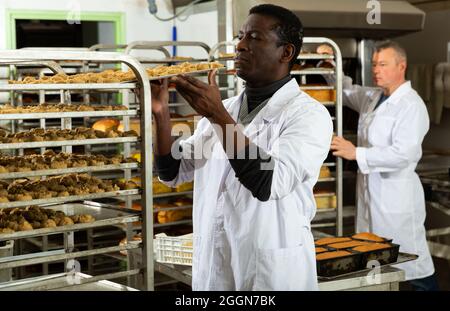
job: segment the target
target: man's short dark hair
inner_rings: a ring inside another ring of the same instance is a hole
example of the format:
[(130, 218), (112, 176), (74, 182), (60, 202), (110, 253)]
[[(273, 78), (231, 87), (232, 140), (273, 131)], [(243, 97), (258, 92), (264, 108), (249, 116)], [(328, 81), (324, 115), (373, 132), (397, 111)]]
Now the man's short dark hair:
[(397, 42), (389, 40), (387, 40), (376, 43), (374, 50), (378, 53), (383, 50), (390, 48), (391, 48), (396, 52), (399, 59), (404, 61), (407, 62), (407, 54), (405, 49)]
[(303, 27), (301, 22), (299, 18), (291, 11), (283, 7), (270, 4), (262, 4), (253, 7), (250, 9), (249, 14), (257, 14), (269, 16), (275, 18), (278, 22), (274, 30), (277, 34), (279, 39), (278, 46), (284, 45), (289, 43), (294, 45), (295, 49), (293, 58), (289, 64), (289, 69), (291, 69), (295, 62), (300, 52), (302, 46), (303, 34)]

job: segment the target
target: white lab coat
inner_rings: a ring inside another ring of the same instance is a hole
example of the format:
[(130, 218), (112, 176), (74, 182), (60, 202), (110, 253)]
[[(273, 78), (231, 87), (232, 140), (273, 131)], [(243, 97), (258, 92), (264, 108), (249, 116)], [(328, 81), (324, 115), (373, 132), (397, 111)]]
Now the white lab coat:
[[(318, 290), (314, 244), (309, 223), (314, 216), (316, 208), (312, 189), (318, 178), (320, 168), (328, 153), (332, 135), (332, 122), (328, 111), (319, 103), (300, 90), (294, 78), (275, 93), (275, 94), (244, 131), (249, 138), (270, 155), (275, 162), (270, 200), (263, 202), (258, 200), (239, 182), (209, 121), (204, 118), (199, 122), (194, 135), (180, 142), (183, 149), (183, 155), (178, 176), (167, 184), (172, 186), (188, 181), (194, 180), (193, 230), (194, 234), (193, 274), (193, 290)], [(242, 94), (224, 101), (224, 105), (236, 121), (242, 98)], [(192, 154), (202, 149), (204, 155), (211, 151), (212, 157), (191, 160)], [(268, 140), (257, 141), (267, 133)]]
[(425, 104), (417, 93), (412, 89), (409, 81), (403, 84), (383, 103), (374, 111), (375, 106), (383, 92), (380, 88), (363, 87), (353, 84), (349, 77), (344, 77), (344, 103), (359, 113), (358, 138), (358, 146), (356, 150), (356, 157), (358, 165), (357, 188), (357, 217), (356, 232), (370, 231), (381, 236), (392, 238), (394, 243), (400, 244), (400, 251), (420, 255), (417, 260), (396, 266), (405, 270), (407, 280), (427, 277), (434, 273), (434, 268), (426, 240), (424, 223), (426, 214), (423, 188), (415, 169), (422, 154), (421, 146), (423, 139), (429, 128), (429, 119)]

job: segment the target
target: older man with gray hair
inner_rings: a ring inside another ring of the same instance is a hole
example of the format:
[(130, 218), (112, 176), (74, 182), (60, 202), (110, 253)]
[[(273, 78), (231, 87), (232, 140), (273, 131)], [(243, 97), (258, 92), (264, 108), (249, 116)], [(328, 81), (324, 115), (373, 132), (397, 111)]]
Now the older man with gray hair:
[[(376, 87), (365, 87), (352, 84), (351, 78), (344, 76), (343, 87), (344, 104), (359, 113), (358, 134), (357, 147), (342, 137), (335, 137), (332, 142), (333, 155), (350, 160), (356, 160), (358, 165), (357, 188), (357, 211), (356, 232), (370, 231), (381, 236), (393, 238), (394, 243), (400, 244), (400, 251), (417, 254), (419, 259), (397, 266), (405, 270), (406, 278), (416, 290), (438, 290), (433, 263), (427, 244), (424, 223), (426, 215), (424, 193), (419, 177), (414, 171), (422, 154), (421, 144), (429, 128), (429, 118), (424, 102), (412, 87), (410, 81), (405, 81), (405, 73), (407, 66), (407, 56), (405, 51), (397, 42), (385, 41), (376, 45), (372, 60), (373, 81)], [(332, 53), (330, 47), (321, 45), (317, 50), (318, 53)]]

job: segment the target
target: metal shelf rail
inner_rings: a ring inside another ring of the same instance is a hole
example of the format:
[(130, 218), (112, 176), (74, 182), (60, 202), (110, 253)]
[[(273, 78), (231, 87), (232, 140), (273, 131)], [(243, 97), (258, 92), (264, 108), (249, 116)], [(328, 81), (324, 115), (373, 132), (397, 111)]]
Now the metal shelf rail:
[[(335, 75), (335, 85), (323, 86), (308, 86), (300, 85), (300, 89), (305, 90), (336, 90), (336, 101), (332, 102), (321, 102), (328, 108), (335, 111), (332, 119), (334, 123), (334, 131), (338, 136), (342, 136), (342, 62), (342, 58), (340, 50), (336, 43), (331, 39), (320, 37), (306, 37), (302, 40), (304, 45), (317, 44), (328, 44), (334, 49), (334, 55), (327, 55), (308, 53), (309, 54), (300, 53), (298, 59), (303, 61), (306, 60), (324, 60), (331, 59), (335, 61), (335, 68), (310, 68), (302, 70), (296, 70), (291, 72), (292, 75), (306, 76), (307, 75)], [(313, 223), (312, 228), (322, 228), (335, 227), (336, 236), (342, 236), (343, 232), (343, 174), (342, 159), (337, 157), (333, 157), (334, 161), (324, 163), (324, 166), (335, 167), (335, 172), (332, 178), (319, 180), (319, 183), (330, 182), (335, 182), (335, 193), (315, 194), (316, 197), (332, 196), (336, 195), (336, 209), (317, 209), (317, 213), (336, 213), (335, 222), (323, 223)], [(317, 183), (316, 187), (321, 185)]]

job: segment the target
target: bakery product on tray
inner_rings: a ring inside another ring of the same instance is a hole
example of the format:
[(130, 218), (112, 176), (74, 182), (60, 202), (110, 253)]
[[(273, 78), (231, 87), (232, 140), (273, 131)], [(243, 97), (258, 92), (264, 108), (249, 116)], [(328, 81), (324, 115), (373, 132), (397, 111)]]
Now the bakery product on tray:
[(344, 242), (329, 244), (327, 246), (337, 249), (346, 249), (359, 246), (371, 244), (370, 242), (358, 241), (353, 240), (353, 241)]
[(29, 142), (52, 141), (77, 140), (104, 138), (129, 137), (137, 137), (138, 133), (133, 130), (122, 132), (112, 129), (106, 132), (84, 127), (80, 127), (73, 129), (47, 129), (35, 128), (28, 131), (13, 133), (8, 133), (0, 131), (0, 143), (16, 143)]
[(14, 106), (7, 104), (0, 106), (0, 114), (33, 113), (41, 113), (64, 112), (74, 112), (97, 111), (103, 111), (124, 110), (128, 110), (128, 108), (122, 105), (97, 105), (75, 104), (65, 104), (61, 103), (57, 104), (45, 103), (36, 105)]
[(59, 211), (48, 208), (43, 208), (36, 206), (30, 206), (23, 209), (15, 208), (8, 208), (0, 209), (0, 234), (6, 234), (13, 233), (16, 231), (26, 231), (35, 229), (56, 227), (61, 226), (71, 225), (79, 223), (90, 223), (95, 221), (95, 218), (89, 214), (82, 214), (66, 215), (63, 211)]
[(177, 65), (167, 66), (159, 66), (152, 68), (146, 68), (147, 73), (150, 78), (168, 75), (173, 75), (187, 73), (204, 70), (215, 69), (221, 68), (225, 66), (218, 62), (202, 63), (193, 63), (185, 62)]
[(0, 155), (0, 173), (5, 173), (20, 172), (67, 168), (93, 166), (99, 166), (116, 164), (137, 162), (136, 158), (125, 158), (121, 155), (108, 156), (100, 155), (91, 155), (67, 153), (62, 152), (56, 153), (50, 149), (41, 154), (36, 154), (20, 156), (12, 156)]
[(345, 237), (325, 237), (327, 238), (322, 238), (318, 240), (315, 241), (315, 245), (318, 246), (328, 245), (329, 244), (343, 242), (351, 241), (351, 238)]
[(353, 239), (364, 240), (374, 242), (385, 242), (385, 239), (373, 233), (367, 232), (361, 232), (363, 233), (359, 233), (352, 236)]
[[(136, 76), (132, 70), (125, 71), (109, 69), (101, 72), (92, 72), (69, 75), (59, 73), (52, 76), (45, 76), (38, 78), (29, 76), (24, 78), (23, 80), (8, 80), (9, 84), (67, 84), (65, 83), (74, 84), (97, 83), (118, 83), (136, 80)], [(159, 66), (146, 69), (147, 73), (150, 78), (167, 75), (180, 74), (204, 70), (214, 69), (224, 67), (223, 65), (217, 62), (201, 63), (195, 63), (183, 62), (185, 63), (169, 66)]]
[(327, 251), (327, 249), (322, 247), (315, 247), (315, 253), (317, 254), (322, 253)]
[(329, 252), (324, 252), (316, 255), (316, 260), (322, 260), (336, 258), (343, 257), (349, 255), (351, 255), (351, 253), (347, 251), (331, 251)]
[(66, 175), (53, 176), (43, 180), (17, 179), (10, 183), (0, 180), (0, 203), (5, 203), (15, 201), (29, 201), (39, 199), (46, 199), (56, 197), (62, 197), (84, 195), (98, 193), (110, 192), (122, 190), (135, 189), (139, 187), (136, 184), (127, 182), (121, 183), (117, 181), (100, 179), (88, 174), (64, 174)]
[(391, 245), (386, 243), (368, 243), (368, 244), (360, 246), (353, 248), (354, 251), (362, 252), (366, 252), (384, 249), (391, 248)]

